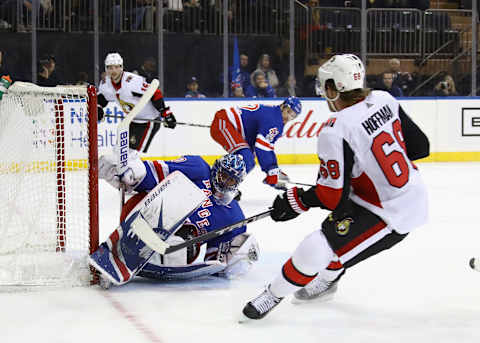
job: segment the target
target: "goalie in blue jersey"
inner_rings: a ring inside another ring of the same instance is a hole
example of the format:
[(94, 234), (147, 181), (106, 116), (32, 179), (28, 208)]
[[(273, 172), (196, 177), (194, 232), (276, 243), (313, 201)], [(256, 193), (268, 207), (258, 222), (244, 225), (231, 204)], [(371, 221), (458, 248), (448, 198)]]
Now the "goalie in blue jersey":
[[(242, 156), (229, 154), (217, 159), (211, 168), (200, 156), (186, 156), (170, 161), (143, 161), (134, 153), (130, 160), (128, 170), (121, 176), (116, 174), (115, 156), (102, 156), (99, 160), (99, 177), (118, 189), (121, 185), (127, 186), (127, 191), (136, 193), (124, 205), (121, 217), (121, 224), (97, 250), (89, 258), (90, 264), (100, 272), (104, 283), (120, 285), (132, 280), (136, 275), (161, 280), (183, 280), (213, 275), (234, 278), (247, 272), (251, 265), (258, 257), (258, 245), (254, 237), (246, 232), (246, 225), (205, 242), (205, 248), (200, 243), (170, 254), (161, 255), (151, 249), (137, 237), (132, 229), (142, 200), (170, 174), (180, 172), (191, 181), (203, 197), (200, 206), (195, 206), (194, 211), (187, 214), (188, 218), (180, 223), (171, 233), (165, 241), (172, 245), (179, 244), (197, 236), (239, 221), (245, 218), (238, 202), (233, 199), (237, 192), (237, 188), (246, 175), (246, 167)], [(185, 191), (173, 189), (172, 195), (157, 207), (165, 208), (165, 206), (174, 204), (176, 212), (189, 201)]]

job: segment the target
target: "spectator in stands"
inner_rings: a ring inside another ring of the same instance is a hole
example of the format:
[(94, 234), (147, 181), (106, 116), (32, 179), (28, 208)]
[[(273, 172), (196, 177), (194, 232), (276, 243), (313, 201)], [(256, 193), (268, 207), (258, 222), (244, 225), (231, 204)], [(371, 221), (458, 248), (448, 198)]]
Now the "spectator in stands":
[(436, 85), (434, 88), (432, 96), (458, 96), (454, 80), (452, 76), (448, 74), (446, 74)]
[[(133, 31), (142, 30), (143, 25), (143, 21), (147, 7), (151, 6), (151, 0), (127, 0), (115, 5), (113, 8), (113, 16), (114, 26), (115, 32), (120, 32), (121, 29), (126, 30), (131, 30)], [(129, 20), (130, 27), (124, 27), (128, 22), (121, 22), (126, 19), (130, 19)], [(122, 4), (122, 8), (120, 7)]]
[[(234, 76), (235, 80), (233, 81), (231, 80), (234, 69), (233, 66), (230, 66), (229, 78), (231, 87), (231, 96), (235, 96), (233, 94), (234, 87), (237, 83), (241, 86), (242, 90), (246, 90), (251, 83), (251, 79), (249, 65), (249, 56), (245, 53), (241, 53), (239, 56), (239, 70), (240, 68), (239, 74)], [(223, 72), (220, 76), (220, 81), (223, 86)]]
[(275, 91), (268, 82), (264, 72), (260, 70), (257, 70), (252, 73), (252, 82), (245, 91), (245, 96), (247, 97), (262, 98), (260, 97), (272, 98), (276, 97)]
[[(254, 72), (258, 71), (262, 71), (264, 74), (268, 83), (271, 87), (275, 89), (279, 86), (279, 80), (276, 73), (271, 67), (271, 62), (270, 55), (266, 54), (262, 54), (259, 59), (257, 64), (257, 68)], [(253, 72), (251, 77), (252, 85), (253, 83)]]
[(152, 81), (156, 76), (156, 60), (152, 57), (147, 57), (139, 68), (133, 71), (133, 73), (137, 74), (144, 77), (146, 81), (146, 82), (151, 83)]
[(290, 68), (290, 60), (289, 56), (290, 48), (289, 39), (280, 39), (277, 44), (272, 58), (271, 66), (272, 64), (272, 69), (276, 71), (277, 77), (278, 77), (280, 86), (286, 82), (288, 77), (290, 73), (289, 66)]
[(5, 64), (5, 54), (1, 49), (0, 52), (0, 76), (4, 75), (8, 75), (12, 76), (7, 68)]
[(186, 98), (206, 98), (206, 95), (200, 92), (199, 89), (199, 85), (198, 81), (196, 77), (191, 77), (188, 82), (187, 84), (187, 88), (188, 90), (185, 95)]
[(408, 72), (401, 72), (401, 65), (400, 60), (396, 58), (389, 59), (390, 71), (393, 76), (393, 80), (394, 84), (400, 88), (404, 94), (408, 94), (414, 87), (415, 82), (413, 76)]
[(241, 85), (237, 83), (232, 86), (232, 97), (245, 97), (242, 86)]
[(82, 71), (78, 73), (77, 80), (75, 83), (75, 85), (86, 86), (88, 86), (89, 82), (88, 81), (88, 73), (83, 71)]
[(54, 86), (66, 83), (60, 77), (56, 67), (56, 60), (54, 55), (52, 54), (47, 54), (42, 57), (41, 60), (47, 60), (48, 62), (48, 67), (47, 65), (48, 71), (48, 81), (50, 84), (50, 86)]
[(305, 67), (303, 78), (302, 89), (302, 96), (307, 97), (316, 97), (315, 87), (316, 81), (317, 73), (320, 63), (317, 57), (311, 57), (307, 59), (307, 63)]
[(381, 81), (378, 88), (385, 91), (389, 92), (392, 96), (396, 97), (400, 97), (404, 96), (402, 91), (398, 86), (394, 84), (393, 75), (391, 72), (383, 72), (381, 76)]
[(240, 82), (242, 89), (246, 89), (250, 83), (251, 79), (250, 79), (249, 58), (247, 54), (245, 53), (241, 53), (239, 57), (240, 63)]
[(38, 74), (37, 77), (37, 85), (40, 86), (52, 86), (52, 85), (49, 79), (49, 67), (50, 61), (46, 59), (42, 59), (38, 62), (37, 67)]
[(276, 93), (278, 97), (291, 97), (289, 96), (301, 97), (302, 95), (301, 89), (296, 85), (296, 81), (295, 77), (291, 75), (291, 76), (288, 77), (283, 86), (278, 88)]

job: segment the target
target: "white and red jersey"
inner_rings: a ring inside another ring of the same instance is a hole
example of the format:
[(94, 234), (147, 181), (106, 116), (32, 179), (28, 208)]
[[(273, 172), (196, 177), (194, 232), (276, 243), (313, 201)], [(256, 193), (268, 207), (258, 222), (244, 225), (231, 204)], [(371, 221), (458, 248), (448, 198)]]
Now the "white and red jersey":
[[(108, 75), (105, 80), (100, 83), (99, 90), (99, 95), (102, 93), (106, 100), (111, 102), (114, 101), (120, 105), (125, 114), (128, 114), (139, 101), (141, 97), (145, 92), (149, 85), (145, 81), (143, 77), (129, 72), (124, 71), (121, 80), (118, 84), (113, 83), (110, 77)], [(137, 115), (134, 120), (136, 122), (142, 122), (142, 119), (157, 119), (160, 113), (153, 105), (150, 100), (141, 111)], [(158, 89), (157, 92), (161, 92)]]
[[(354, 202), (366, 208), (379, 216), (398, 233), (404, 234), (427, 222), (428, 212), (427, 191), (416, 166), (407, 156), (406, 148), (399, 115), (399, 102), (388, 93), (383, 91), (373, 91), (365, 100), (333, 114), (322, 126), (317, 145), (320, 168), (315, 192), (318, 199), (331, 210), (335, 209), (340, 203), (344, 189), (350, 188), (349, 198)], [(351, 175), (344, 175), (344, 170), (351, 171)], [(352, 160), (354, 165), (346, 168), (346, 164), (352, 164)]]

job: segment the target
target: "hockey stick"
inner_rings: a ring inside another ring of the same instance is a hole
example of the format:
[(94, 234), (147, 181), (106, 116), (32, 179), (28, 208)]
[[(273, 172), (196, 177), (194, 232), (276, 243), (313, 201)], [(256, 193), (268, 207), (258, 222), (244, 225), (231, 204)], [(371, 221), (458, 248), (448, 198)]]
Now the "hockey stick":
[[(179, 244), (174, 245), (170, 245), (159, 237), (140, 215), (132, 225), (134, 226), (134, 231), (149, 247), (162, 255), (168, 254), (207, 240), (214, 238), (240, 227), (268, 216), (271, 214), (272, 209), (260, 213), (232, 224), (216, 229)], [(145, 242), (148, 241), (148, 244)]]
[[(135, 117), (145, 106), (149, 102), (159, 85), (159, 80), (154, 79), (133, 109), (127, 114), (123, 120), (117, 127), (117, 143), (115, 147), (115, 150), (117, 158), (117, 171), (118, 175), (122, 175), (128, 168), (129, 142), (129, 125)], [(120, 187), (120, 213), (122, 211), (125, 199), (125, 191), (124, 187)]]
[(196, 237), (192, 239), (182, 243), (171, 246), (167, 245), (167, 246), (163, 254), (168, 254), (180, 250), (184, 248), (189, 247), (195, 244), (204, 242), (204, 241), (212, 239), (222, 235), (235, 229), (269, 216), (273, 209), (271, 208), (268, 210), (244, 219), (232, 224), (228, 225), (224, 227), (215, 229), (205, 234)]
[(153, 95), (157, 89), (159, 85), (159, 81), (157, 79), (153, 79), (149, 86), (138, 102), (131, 111), (127, 114), (123, 120), (117, 127), (117, 146), (116, 144), (117, 152), (117, 171), (119, 175), (123, 174), (127, 170), (128, 166), (129, 133), (129, 126), (132, 121), (136, 116), (144, 107), (150, 100)]
[[(196, 123), (178, 122), (177, 120), (176, 124), (181, 125), (191, 126), (196, 127), (210, 128), (210, 125), (200, 124)], [(147, 121), (155, 123), (160, 123), (160, 124), (164, 123), (164, 121), (160, 119), (144, 119), (142, 118), (141, 120)], [(104, 117), (112, 118), (117, 119), (123, 119), (123, 117), (121, 117), (113, 115), (104, 115)]]
[(302, 183), (298, 182), (288, 181), (286, 182), (293, 185), (297, 185), (310, 187), (314, 187), (317, 185), (311, 184)]

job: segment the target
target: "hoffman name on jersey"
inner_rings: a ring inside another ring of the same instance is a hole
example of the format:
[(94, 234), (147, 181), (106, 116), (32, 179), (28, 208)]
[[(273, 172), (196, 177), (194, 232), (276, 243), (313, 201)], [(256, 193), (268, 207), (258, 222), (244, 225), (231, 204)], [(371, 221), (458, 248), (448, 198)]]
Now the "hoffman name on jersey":
[(383, 125), (389, 121), (393, 116), (393, 112), (392, 111), (388, 106), (389, 105), (384, 105), (380, 110), (376, 112), (372, 115), (365, 121), (362, 124), (368, 135), (370, 135), (373, 133)]

